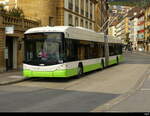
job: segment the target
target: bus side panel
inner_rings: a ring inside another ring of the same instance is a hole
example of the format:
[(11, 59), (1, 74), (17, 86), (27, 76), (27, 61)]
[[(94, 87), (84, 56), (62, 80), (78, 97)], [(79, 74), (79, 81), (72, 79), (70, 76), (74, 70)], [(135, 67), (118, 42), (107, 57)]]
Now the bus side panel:
[(97, 59), (92, 59), (84, 61), (82, 61), (83, 63), (83, 71), (84, 73), (98, 69), (102, 68), (101, 59), (99, 58)]
[(58, 70), (54, 72), (53, 73), (53, 77), (71, 77), (77, 75), (78, 71), (77, 72), (78, 65), (78, 61), (73, 62), (65, 63), (65, 67), (66, 67), (65, 71), (63, 70)]
[(123, 62), (125, 60), (123, 55), (119, 55), (119, 62)]
[(74, 76), (78, 74), (78, 71), (77, 70), (79, 69), (75, 68), (73, 69), (68, 69), (67, 72), (67, 76), (72, 77), (70, 76)]
[(117, 56), (110, 56), (109, 59), (109, 65), (117, 64)]
[(57, 71), (53, 71), (53, 73), (52, 77), (67, 77), (67, 70), (55, 70)]
[(116, 56), (110, 56), (109, 63), (109, 65), (117, 64), (117, 56), (119, 61), (119, 62), (123, 62), (124, 60), (124, 56), (123, 55), (120, 55)]
[(77, 68), (73, 69), (69, 69), (63, 70), (58, 70), (54, 72), (53, 73), (53, 77), (69, 77), (77, 75)]
[(98, 64), (87, 65), (82, 68), (84, 68), (84, 72), (87, 72), (92, 71), (103, 67), (102, 66), (99, 62)]

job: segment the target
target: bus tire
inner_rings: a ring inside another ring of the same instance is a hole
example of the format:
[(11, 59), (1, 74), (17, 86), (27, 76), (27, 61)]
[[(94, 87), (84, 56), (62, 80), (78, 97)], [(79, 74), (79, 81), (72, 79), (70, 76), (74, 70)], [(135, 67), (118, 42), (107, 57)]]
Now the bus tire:
[(80, 78), (83, 74), (83, 67), (82, 63), (79, 63), (78, 68), (77, 74), (78, 72), (77, 77)]
[(119, 63), (119, 59), (117, 55), (116, 60), (118, 65)]
[(101, 63), (102, 69), (104, 69), (105, 68), (104, 61), (102, 58)]

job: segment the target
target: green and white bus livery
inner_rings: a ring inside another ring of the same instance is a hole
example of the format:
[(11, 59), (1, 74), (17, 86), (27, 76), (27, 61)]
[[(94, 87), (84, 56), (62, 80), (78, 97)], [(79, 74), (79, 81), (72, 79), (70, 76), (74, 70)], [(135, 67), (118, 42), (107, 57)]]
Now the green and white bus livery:
[[(61, 26), (57, 26), (53, 27), (39, 27), (30, 29), (25, 32), (25, 58), (23, 66), (23, 73), (24, 77), (52, 77), (59, 78), (63, 77), (66, 78), (78, 75), (79, 76), (80, 76), (84, 73), (98, 69), (106, 67), (105, 52), (104, 34), (95, 32), (94, 31), (79, 27)], [(122, 61), (123, 61), (122, 50), (122, 44), (120, 40), (119, 39), (108, 36), (109, 40), (109, 52), (110, 56), (108, 65), (117, 64)]]

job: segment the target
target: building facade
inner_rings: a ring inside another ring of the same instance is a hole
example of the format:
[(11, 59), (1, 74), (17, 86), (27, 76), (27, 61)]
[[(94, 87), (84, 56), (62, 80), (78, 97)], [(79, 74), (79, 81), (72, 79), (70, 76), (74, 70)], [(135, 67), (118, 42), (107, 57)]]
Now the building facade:
[(133, 45), (134, 50), (136, 50), (138, 46), (137, 41), (138, 27), (138, 23), (137, 12), (135, 12), (133, 16), (133, 17), (130, 18), (130, 32), (129, 37)]
[(126, 40), (127, 35), (129, 32), (129, 28), (130, 30), (129, 25), (129, 17), (125, 17), (124, 19), (123, 17), (123, 20), (119, 22), (116, 26), (116, 37), (123, 39), (121, 40)]
[(19, 18), (14, 17), (3, 14), (1, 14), (0, 17), (0, 72), (4, 72), (10, 70), (18, 70), (22, 69), (22, 63), (24, 59), (24, 41), (23, 43), (24, 34), (25, 30), (30, 29), (28, 28), (36, 27), (40, 25), (39, 23), (31, 20)]
[(108, 35), (110, 35), (116, 37), (116, 29), (115, 25), (111, 26), (110, 26), (108, 30)]
[(137, 35), (137, 39), (138, 49), (141, 50), (139, 49), (144, 50), (146, 50), (145, 39), (145, 18), (144, 13), (142, 10), (137, 17), (138, 18), (138, 22), (137, 27), (138, 25)]
[(101, 31), (107, 33), (108, 33), (108, 23), (105, 23), (108, 21), (109, 17), (109, 9), (108, 11), (109, 7), (107, 3), (107, 0), (95, 0), (99, 2), (96, 3), (95, 10), (95, 31)]
[(145, 13), (145, 37), (146, 47), (146, 51), (148, 51), (149, 53), (150, 49), (150, 6), (146, 8)]
[(108, 9), (107, 0), (37, 0), (0, 0), (2, 1), (6, 1), (6, 8), (9, 9), (13, 6), (16, 7), (20, 7), (24, 12), (25, 16), (33, 20), (41, 20), (42, 27), (43, 26), (67, 26), (79, 26), (83, 27), (97, 31), (99, 31), (99, 30), (104, 23), (108, 18)]
[[(24, 11), (25, 19), (20, 19), (13, 17), (7, 16), (0, 16), (0, 33), (1, 31), (0, 38), (0, 72), (4, 72), (4, 71), (16, 69), (16, 70), (21, 69), (22, 69), (22, 65), (24, 57), (24, 44), (23, 40), (24, 36), (24, 31), (25, 31), (30, 28), (40, 26), (79, 26), (83, 27), (97, 31), (99, 31), (100, 28), (104, 23), (107, 19), (107, 10), (107, 5), (106, 0), (99, 0), (101, 1), (93, 0), (0, 0), (0, 5), (2, 2), (5, 6), (5, 10), (9, 10), (12, 8), (20, 8)], [(13, 33), (9, 34), (5, 31), (6, 27), (13, 29)], [(39, 22), (40, 19), (40, 24)]]
[(12, 9), (13, 8), (17, 8), (17, 0), (0, 0), (0, 4), (4, 4), (5, 5), (5, 9), (8, 10)]

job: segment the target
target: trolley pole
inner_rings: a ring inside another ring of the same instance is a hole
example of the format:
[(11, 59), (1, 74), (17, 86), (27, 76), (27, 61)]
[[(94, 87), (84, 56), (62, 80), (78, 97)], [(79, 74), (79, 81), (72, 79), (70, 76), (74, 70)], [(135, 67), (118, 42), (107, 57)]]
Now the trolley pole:
[[(109, 64), (109, 49), (108, 38), (107, 33), (108, 35), (107, 31), (109, 27), (109, 24), (113, 22), (115, 19), (112, 19), (112, 22), (110, 22), (110, 18), (109, 20), (108, 16), (106, 20), (100, 29), (100, 32), (102, 32), (106, 35), (104, 35), (104, 39), (105, 47), (104, 45), (105, 50), (104, 48), (105, 63), (105, 66), (108, 66)], [(99, 4), (101, 4), (101, 0), (98, 0)], [(105, 1), (107, 2), (107, 0)], [(100, 8), (99, 10), (101, 10)], [(108, 5), (109, 4), (107, 4), (107, 5)], [(107, 10), (107, 12), (108, 12), (108, 11)]]
[(108, 37), (107, 35), (104, 36), (105, 48), (105, 66), (108, 66), (109, 64), (109, 50)]

